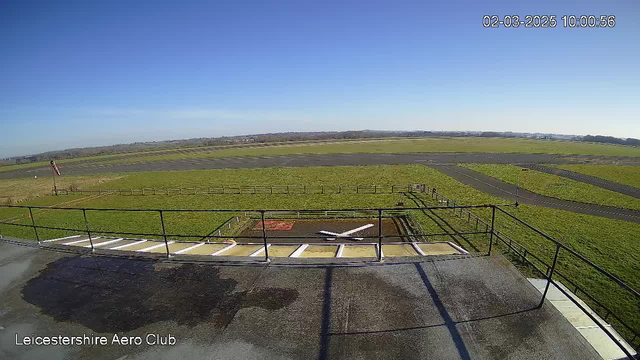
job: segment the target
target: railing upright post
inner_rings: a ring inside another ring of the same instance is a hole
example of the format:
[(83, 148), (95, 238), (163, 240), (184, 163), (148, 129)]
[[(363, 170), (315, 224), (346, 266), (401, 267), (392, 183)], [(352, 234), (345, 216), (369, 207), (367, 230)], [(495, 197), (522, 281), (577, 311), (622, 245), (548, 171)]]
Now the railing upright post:
[(158, 210), (160, 215), (161, 224), (163, 237), (165, 243), (167, 259), (168, 258), (170, 257), (170, 253), (168, 245), (167, 236), (166, 234), (164, 221), (163, 216), (163, 212), (162, 210)]
[(381, 262), (382, 260), (382, 211), (380, 208), (378, 211), (378, 261)]
[(488, 253), (489, 257), (491, 255), (492, 249), (493, 240), (494, 232), (496, 208), (494, 204), (492, 207), (492, 217), (491, 226), (490, 241)]
[(538, 308), (542, 307), (544, 302), (550, 285), (557, 261), (560, 249), (561, 248), (559, 244), (556, 244), (556, 250), (550, 272), (547, 279), (548, 280), (539, 305), (538, 304)]
[(86, 231), (88, 235), (92, 252), (94, 252), (94, 247), (91, 234), (89, 227), (87, 218), (86, 213), (86, 209), (82, 209), (83, 213), (84, 220), (85, 224)]
[(261, 209), (261, 215), (262, 229), (264, 245), (265, 259), (266, 262), (270, 262), (269, 256), (268, 253), (268, 243), (266, 231), (265, 220), (265, 211)]
[(40, 244), (39, 233), (38, 235), (36, 224), (35, 226), (35, 221), (32, 213), (32, 209), (33, 208), (29, 207), (29, 216), (31, 220), (37, 242)]

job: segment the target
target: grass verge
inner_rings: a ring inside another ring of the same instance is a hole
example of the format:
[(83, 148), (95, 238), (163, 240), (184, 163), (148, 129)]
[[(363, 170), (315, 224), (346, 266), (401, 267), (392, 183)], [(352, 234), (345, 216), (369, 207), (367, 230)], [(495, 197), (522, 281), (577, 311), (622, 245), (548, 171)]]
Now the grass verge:
[[(53, 180), (49, 177), (42, 177), (38, 178), (28, 178), (0, 180), (0, 204), (13, 204), (20, 203), (26, 200), (43, 196), (51, 195), (53, 192)], [(121, 177), (116, 175), (101, 175), (97, 176), (64, 176), (56, 178), (56, 185), (59, 190), (63, 189), (67, 190), (90, 187), (94, 185), (99, 186), (105, 186), (108, 182)]]
[(575, 165), (556, 165), (555, 167), (584, 174), (598, 177), (623, 184), (640, 188), (640, 166), (605, 165)]
[(520, 186), (525, 189), (540, 194), (561, 199), (623, 208), (640, 210), (640, 199), (601, 188), (597, 186), (533, 170), (525, 171), (521, 171), (520, 167), (512, 165), (476, 164), (461, 165), (462, 166), (498, 179), (509, 184), (516, 185), (518, 176), (520, 177)]

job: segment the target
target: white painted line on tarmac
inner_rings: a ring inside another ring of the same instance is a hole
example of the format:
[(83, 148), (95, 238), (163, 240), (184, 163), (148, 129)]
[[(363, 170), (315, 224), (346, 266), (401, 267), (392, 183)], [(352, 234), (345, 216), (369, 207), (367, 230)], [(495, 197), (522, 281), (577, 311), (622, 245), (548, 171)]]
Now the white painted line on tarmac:
[(142, 240), (140, 241), (139, 241), (127, 244), (122, 245), (115, 247), (109, 249), (111, 250), (117, 250), (132, 246), (144, 243), (145, 242), (147, 242), (147, 240)]
[[(123, 240), (123, 238), (120, 238), (116, 239), (99, 243), (97, 244), (94, 243), (93, 247), (98, 247), (106, 245), (113, 243), (118, 242)], [(91, 246), (91, 244), (83, 247), (90, 248)]]
[[(85, 241), (89, 241), (89, 239), (84, 239), (86, 240), (78, 240), (62, 244), (65, 245), (71, 245), (83, 242)], [(92, 240), (94, 240), (99, 238), (101, 237), (95, 237), (97, 238), (92, 238)]]
[(345, 244), (340, 244), (336, 256), (337, 258), (341, 258), (342, 257), (345, 246)]
[(59, 238), (47, 240), (41, 241), (44, 242), (50, 242), (62, 240), (74, 238), (79, 237), (84, 235), (73, 235), (71, 236), (70, 236)]
[(449, 242), (446, 242), (454, 248), (461, 252), (461, 253), (465, 254), (469, 254), (468, 251), (465, 250), (459, 246), (453, 243)]
[(412, 245), (416, 252), (422, 256), (426, 256), (426, 255), (422, 249), (415, 243), (410, 244)]
[[(262, 247), (256, 251), (248, 256), (252, 257), (257, 256), (261, 254), (263, 251), (264, 253), (265, 248), (263, 247)], [(267, 247), (268, 248), (273, 244), (268, 244)]]
[(216, 256), (236, 246), (237, 244), (234, 243), (226, 247), (211, 254), (211, 256)]
[(185, 248), (174, 253), (175, 254), (180, 254), (194, 249), (199, 247), (203, 245), (205, 245), (205, 243), (200, 243), (193, 246)]
[[(166, 246), (165, 245), (164, 241), (163, 243), (162, 243), (149, 247), (142, 249), (136, 251), (138, 252), (147, 252), (154, 249), (164, 246)], [(166, 243), (166, 245), (169, 245), (174, 243), (174, 241), (170, 241)]]
[(309, 245), (307, 244), (303, 244), (290, 255), (290, 257), (296, 258), (300, 256), (306, 249)]

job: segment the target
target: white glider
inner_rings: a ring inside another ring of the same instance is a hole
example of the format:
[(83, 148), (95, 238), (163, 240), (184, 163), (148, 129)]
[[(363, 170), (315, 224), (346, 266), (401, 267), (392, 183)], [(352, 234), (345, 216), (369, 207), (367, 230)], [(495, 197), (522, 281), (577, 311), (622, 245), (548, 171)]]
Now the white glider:
[(326, 231), (319, 231), (319, 233), (332, 236), (332, 238), (328, 238), (325, 240), (331, 241), (335, 240), (337, 238), (351, 238), (351, 239), (360, 241), (364, 239), (362, 238), (348, 236), (355, 233), (369, 228), (374, 226), (374, 224), (368, 224), (342, 233), (337, 233)]

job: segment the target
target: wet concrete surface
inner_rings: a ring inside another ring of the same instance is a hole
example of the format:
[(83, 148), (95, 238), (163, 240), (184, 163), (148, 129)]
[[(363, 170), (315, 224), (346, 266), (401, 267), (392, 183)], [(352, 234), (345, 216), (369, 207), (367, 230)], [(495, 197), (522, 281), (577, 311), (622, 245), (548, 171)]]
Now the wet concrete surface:
[(41, 309), (42, 313), (52, 317), (56, 321), (75, 321), (96, 332), (109, 333), (130, 331), (154, 323), (171, 320), (180, 325), (193, 326), (206, 320), (218, 328), (224, 326), (242, 306), (263, 306), (270, 309), (286, 306), (297, 298), (297, 290), (272, 288), (257, 292), (235, 291), (237, 280), (220, 278), (220, 269), (203, 265), (185, 264), (160, 266), (150, 261), (138, 261), (121, 258), (97, 257), (70, 257), (52, 262), (36, 277), (28, 281), (22, 290), (23, 299)]
[[(66, 175), (91, 175), (103, 173), (118, 173), (156, 171), (211, 169), (262, 168), (279, 167), (328, 166), (383, 165), (410, 164), (448, 164), (471, 163), (506, 164), (553, 164), (570, 163), (611, 162), (640, 165), (640, 158), (573, 155), (531, 154), (485, 153), (421, 153), (399, 154), (364, 154), (320, 154), (273, 156), (258, 156), (215, 158), (185, 159), (145, 162), (135, 162), (112, 164), (72, 163), (59, 165), (60, 170)], [(41, 167), (0, 172), (0, 179), (17, 178), (49, 175), (51, 169), (47, 166)]]
[[(539, 293), (501, 256), (381, 263), (294, 265), (285, 263), (229, 265), (189, 263), (164, 260), (145, 260), (73, 255), (0, 243), (0, 278), (6, 285), (0, 292), (0, 358), (15, 359), (177, 359), (303, 359), (314, 358), (445, 359), (566, 358), (597, 359), (598, 355), (569, 323), (548, 303), (538, 310)], [(117, 346), (15, 346), (16, 335), (77, 336), (84, 334), (106, 336), (111, 340), (114, 334), (122, 336), (173, 335), (177, 343), (171, 346)], [(7, 266), (29, 260), (28, 265), (6, 272)]]

